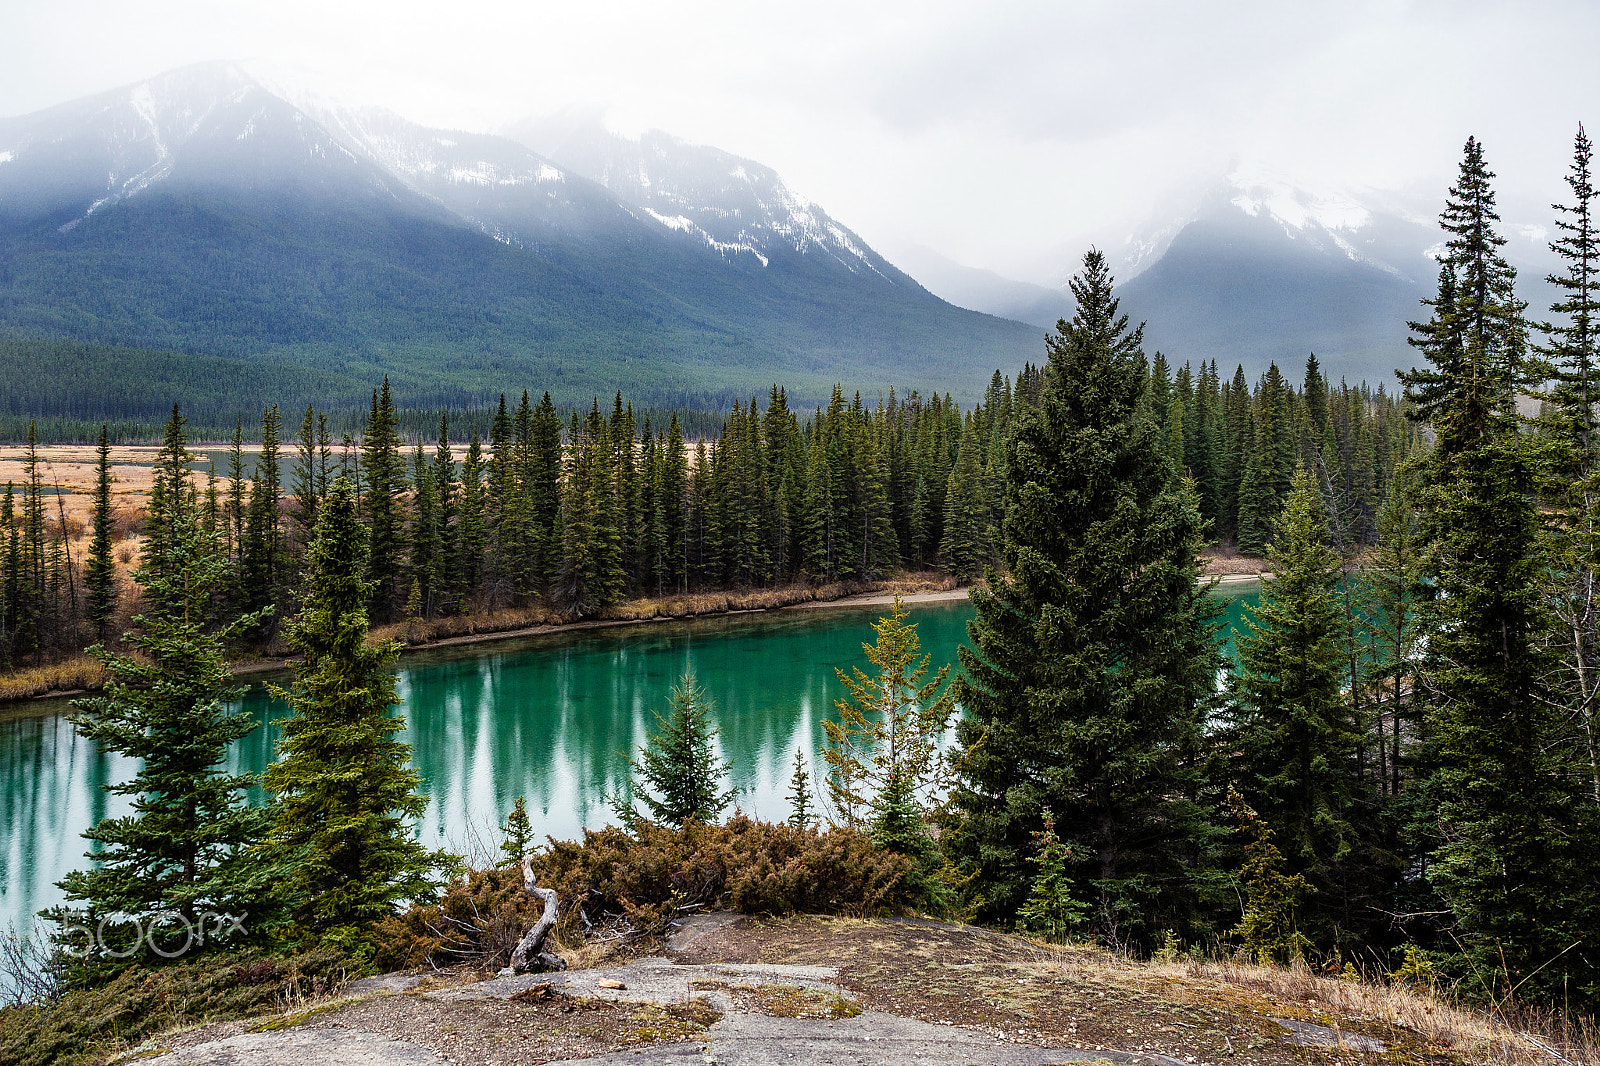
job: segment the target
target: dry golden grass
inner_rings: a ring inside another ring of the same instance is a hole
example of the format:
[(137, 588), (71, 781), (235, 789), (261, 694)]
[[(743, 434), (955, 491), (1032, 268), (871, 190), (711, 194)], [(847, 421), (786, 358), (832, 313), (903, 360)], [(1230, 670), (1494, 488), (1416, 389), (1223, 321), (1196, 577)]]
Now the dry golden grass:
[(1422, 1061), (1442, 1053), (1464, 1062), (1512, 1066), (1600, 1066), (1600, 1042), (1589, 1019), (1518, 1006), (1493, 1010), (1462, 1005), (1446, 988), (1320, 973), (1302, 964), (1285, 967), (1255, 965), (1232, 959), (1137, 961), (1090, 946), (1038, 944), (1041, 953), (1066, 975), (1115, 983), (1183, 1001), (1218, 1003), (1376, 1037), (1390, 1045), (1393, 1062)]
[(658, 618), (683, 618), (743, 611), (775, 609), (804, 603), (829, 602), (856, 595), (895, 592), (906, 594), (931, 591), (949, 591), (958, 587), (956, 580), (943, 574), (904, 573), (887, 580), (872, 582), (842, 582), (816, 586), (798, 584), (777, 588), (676, 594), (657, 598), (643, 597), (601, 610), (589, 619), (561, 613), (543, 604), (522, 608), (504, 608), (424, 621), (403, 622), (373, 629), (375, 639), (398, 639), (415, 646), (445, 640), (594, 621), (645, 621)]
[(0, 677), (0, 701), (23, 700), (53, 693), (100, 688), (104, 682), (105, 670), (99, 662), (84, 656), (76, 656), (61, 662), (21, 668)]

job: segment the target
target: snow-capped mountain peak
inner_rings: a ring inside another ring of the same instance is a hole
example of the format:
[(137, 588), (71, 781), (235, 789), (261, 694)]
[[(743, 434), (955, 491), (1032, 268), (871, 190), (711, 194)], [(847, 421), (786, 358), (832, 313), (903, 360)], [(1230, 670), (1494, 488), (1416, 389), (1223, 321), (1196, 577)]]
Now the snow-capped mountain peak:
[(791, 190), (771, 167), (710, 147), (693, 145), (655, 129), (636, 139), (616, 135), (591, 117), (558, 116), (552, 119), (526, 121), (511, 128), (508, 134), (564, 167), (602, 185), (644, 219), (697, 240), (732, 262), (752, 261), (766, 268), (775, 257), (822, 256), (852, 272), (874, 275), (894, 285), (910, 281), (818, 205)]
[(1259, 167), (1240, 167), (1228, 176), (1227, 183), (1233, 193), (1229, 202), (1251, 217), (1269, 217), (1289, 230), (1303, 231), (1313, 227), (1328, 231), (1355, 232), (1372, 223), (1372, 212), (1353, 193), (1340, 190), (1312, 190), (1281, 175)]
[(381, 179), (363, 171), (356, 156), (333, 139), (314, 121), (231, 63), (207, 63), (179, 69), (134, 84), (26, 116), (0, 121), (0, 149), (10, 161), (0, 175), (0, 203), (13, 193), (24, 200), (16, 206), (29, 213), (42, 207), (57, 215), (61, 230), (69, 230), (96, 213), (170, 180), (237, 187), (285, 184), (347, 186), (351, 180), (378, 189)]

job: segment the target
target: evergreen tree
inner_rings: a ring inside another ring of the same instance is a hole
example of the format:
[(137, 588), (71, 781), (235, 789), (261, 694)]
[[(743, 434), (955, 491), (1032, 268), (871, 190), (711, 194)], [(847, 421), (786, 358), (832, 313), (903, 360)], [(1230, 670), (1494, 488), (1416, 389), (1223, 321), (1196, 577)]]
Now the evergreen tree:
[(3, 588), (4, 612), (0, 619), (0, 624), (5, 636), (4, 652), (7, 665), (14, 663), (17, 657), (19, 628), (22, 622), (21, 600), (23, 595), (21, 536), (15, 518), (15, 495), (13, 483), (8, 480), (4, 497), (0, 499), (0, 528), (6, 536)]
[(1425, 549), (1418, 526), (1417, 501), (1410, 477), (1398, 479), (1376, 520), (1377, 541), (1362, 581), (1368, 591), (1366, 609), (1369, 679), (1382, 708), (1378, 720), (1380, 775), (1390, 796), (1397, 796), (1401, 790), (1402, 720), (1413, 705), (1414, 672), (1423, 635), (1420, 613), (1426, 598), (1425, 573)]
[(822, 754), (829, 767), (827, 785), (830, 801), (845, 823), (904, 821), (904, 811), (887, 811), (889, 803), (910, 804), (920, 821), (925, 807), (949, 783), (939, 743), (955, 711), (954, 692), (948, 685), (948, 663), (928, 677), (931, 656), (922, 655), (916, 624), (908, 622), (910, 611), (896, 593), (889, 612), (874, 623), (875, 643), (861, 645), (877, 676), (870, 676), (858, 667), (849, 674), (835, 668), (847, 695), (837, 700), (838, 720), (823, 720), (827, 744)]
[(148, 499), (140, 549), (140, 566), (149, 574), (150, 580), (141, 582), (144, 588), (142, 598), (149, 612), (158, 614), (167, 608), (160, 601), (173, 586), (166, 579), (180, 577), (172, 572), (171, 548), (176, 542), (180, 523), (191, 510), (193, 493), (189, 465), (193, 457), (187, 446), (187, 424), (176, 405), (164, 432), (163, 443), (157, 457), (150, 495)]
[(281, 486), (278, 452), (281, 420), (274, 403), (265, 410), (262, 422), (263, 442), (253, 477), (243, 543), (243, 588), (245, 605), (253, 611), (279, 603), (283, 572), (283, 557), (278, 509)]
[(309, 543), (314, 529), (315, 515), (320, 495), (325, 489), (320, 486), (315, 414), (312, 406), (308, 404), (303, 418), (300, 436), (296, 451), (296, 461), (292, 472), (293, 482), (292, 494), (295, 500), (295, 522), (297, 530), (296, 540), (302, 552)]
[(234, 565), (235, 571), (231, 583), (237, 586), (242, 582), (242, 559), (246, 513), (246, 480), (244, 472), (242, 419), (238, 419), (230, 446), (229, 457), (228, 524), (228, 535), (226, 550)]
[(1297, 460), (1298, 447), (1291, 424), (1292, 393), (1274, 362), (1263, 379), (1256, 403), (1248, 457), (1238, 489), (1237, 539), (1240, 552), (1250, 555), (1264, 555), (1270, 542), (1275, 521), (1286, 501)]
[[(212, 919), (259, 911), (268, 871), (249, 850), (266, 828), (266, 811), (247, 805), (246, 793), (256, 779), (223, 770), (228, 745), (252, 733), (257, 724), (252, 714), (228, 710), (246, 691), (233, 683), (223, 654), (227, 642), (260, 619), (250, 613), (217, 630), (209, 626), (211, 595), (226, 578), (227, 564), (213, 539), (201, 529), (185, 471), (170, 489), (158, 557), (148, 545), (135, 579), (145, 593), (128, 654), (113, 654), (100, 647), (91, 650), (110, 672), (104, 695), (78, 701), (72, 721), (80, 734), (104, 750), (140, 760), (133, 779), (105, 787), (111, 794), (133, 797), (133, 814), (102, 820), (84, 836), (95, 844), (95, 869), (70, 873), (60, 884), (70, 905), (53, 913), (54, 921), (95, 927), (106, 916), (132, 915), (152, 930), (150, 943), (161, 952), (184, 952), (198, 930), (228, 930), (233, 924)], [(91, 957), (86, 964), (93, 971), (103, 961)], [(221, 946), (206, 935), (207, 946)]]
[(1220, 534), (1237, 539), (1239, 518), (1244, 487), (1243, 483), (1254, 446), (1254, 422), (1250, 394), (1242, 366), (1238, 366), (1222, 397), (1222, 417), (1225, 439), (1222, 457), (1221, 495), (1219, 505), (1223, 520)]
[(112, 550), (112, 531), (113, 519), (110, 465), (109, 461), (110, 449), (107, 426), (102, 425), (97, 448), (95, 497), (91, 522), (92, 537), (85, 575), (86, 601), (86, 620), (94, 629), (100, 642), (105, 640), (107, 629), (115, 620), (118, 603), (118, 592)]
[(1043, 829), (1035, 833), (1035, 854), (1028, 860), (1039, 866), (1026, 900), (1018, 910), (1017, 927), (1020, 933), (1062, 944), (1091, 917), (1091, 907), (1074, 896), (1075, 887), (1067, 873), (1073, 849), (1057, 836), (1053, 819), (1047, 811), (1043, 817)]
[[(1330, 413), (1327, 381), (1313, 352), (1308, 357), (1302, 394), (1308, 417), (1308, 427), (1306, 439), (1311, 449), (1319, 450), (1330, 425)], [(1315, 456), (1314, 452), (1303, 452), (1300, 459), (1308, 468), (1312, 466)]]
[(437, 541), (436, 574), (434, 581), (434, 613), (452, 613), (458, 596), (457, 576), (459, 565), (459, 531), (456, 525), (459, 504), (455, 462), (449, 442), (447, 416), (441, 415), (439, 434), (430, 479), (430, 488), (434, 498), (435, 521)]
[(294, 921), (311, 936), (344, 941), (403, 901), (431, 899), (435, 886), (430, 875), (442, 859), (427, 852), (414, 838), (410, 827), (426, 806), (417, 772), (409, 767), (410, 746), (394, 738), (404, 722), (390, 710), (398, 700), (392, 666), (401, 648), (397, 641), (367, 643), (371, 583), (365, 580), (371, 536), (359, 520), (352, 485), (340, 477), (323, 503), (310, 553), (305, 609), (288, 630), (288, 644), (299, 657), (293, 662), (294, 684), (289, 690), (272, 687), (274, 696), (287, 702), (294, 713), (282, 723), (278, 760), (267, 769), (264, 785), (272, 795), (274, 821), (265, 845), (282, 867), (284, 895)]
[(987, 508), (978, 457), (980, 451), (977, 432), (964, 433), (959, 459), (951, 471), (946, 496), (943, 539), (939, 547), (939, 560), (945, 571), (964, 581), (969, 581), (979, 575), (993, 557), (988, 542), (989, 526)]
[(400, 454), (396, 415), (386, 376), (382, 388), (374, 391), (362, 446), (361, 475), (365, 490), (363, 504), (370, 539), (366, 555), (369, 568), (372, 620), (379, 625), (394, 621), (402, 602), (402, 591), (410, 586), (410, 578), (403, 565), (405, 557), (402, 499), (406, 486), (403, 460)]
[(1047, 811), (1074, 846), (1073, 875), (1094, 885), (1097, 921), (1102, 934), (1117, 944), (1183, 923), (1191, 914), (1205, 830), (1194, 802), (1187, 753), (1193, 751), (1218, 664), (1212, 619), (1196, 581), (1202, 523), (1193, 496), (1166, 459), (1155, 424), (1140, 413), (1146, 378), (1139, 330), (1120, 317), (1104, 255), (1092, 250), (1072, 287), (1078, 311), (1051, 339), (1038, 408), (1020, 417), (1007, 444), (1003, 573), (990, 573), (990, 589), (972, 594), (977, 613), (968, 629), (974, 648), (963, 647), (959, 699), (968, 714), (956, 724), (964, 768), (952, 804), (963, 820), (953, 838), (960, 857), (977, 868), (993, 917), (1012, 918), (1029, 892), (1028, 857)]
[(1364, 778), (1358, 763), (1363, 735), (1342, 686), (1344, 649), (1343, 619), (1339, 601), (1341, 577), (1340, 558), (1326, 546), (1327, 522), (1323, 500), (1308, 470), (1300, 467), (1269, 552), (1275, 580), (1262, 583), (1259, 606), (1248, 611), (1245, 630), (1238, 638), (1240, 668), (1232, 683), (1228, 747), (1236, 753), (1236, 779), (1252, 806), (1279, 837), (1292, 871), (1308, 876), (1328, 908), (1362, 890), (1354, 865), (1362, 846), (1360, 826), (1367, 811)]
[(809, 829), (816, 821), (811, 796), (810, 776), (808, 772), (803, 752), (797, 749), (790, 784), (790, 789), (787, 795), (792, 810), (787, 823), (798, 829)]
[(663, 571), (666, 587), (677, 592), (687, 592), (688, 569), (687, 514), (689, 499), (689, 477), (686, 445), (675, 412), (671, 417), (662, 464), (662, 486), (657, 499), (662, 510), (663, 550), (667, 561)]
[(1592, 213), (1596, 193), (1591, 173), (1592, 147), (1581, 125), (1575, 138), (1573, 162), (1566, 180), (1572, 194), (1572, 204), (1556, 204), (1558, 237), (1549, 247), (1565, 262), (1565, 272), (1546, 278), (1559, 292), (1550, 309), (1558, 321), (1544, 326), (1550, 346), (1542, 348), (1554, 386), (1548, 396), (1547, 438), (1560, 450), (1552, 458), (1546, 491), (1556, 518), (1552, 548), (1564, 579), (1554, 598), (1554, 609), (1567, 633), (1563, 703), (1574, 709), (1592, 800), (1600, 805), (1600, 621), (1600, 435), (1596, 431), (1594, 406), (1600, 395), (1596, 379), (1596, 332), (1600, 325), (1600, 239)]
[(438, 581), (443, 573), (438, 508), (438, 497), (431, 470), (426, 459), (420, 438), (413, 453), (414, 517), (410, 533), (411, 547), (409, 564), (416, 603), (411, 603), (409, 597), (405, 614), (408, 619), (429, 619), (435, 616), (439, 598)]
[(1231, 932), (1241, 939), (1244, 953), (1258, 964), (1289, 964), (1303, 959), (1313, 945), (1298, 929), (1297, 913), (1302, 900), (1316, 890), (1303, 875), (1284, 873), (1285, 857), (1273, 842), (1274, 831), (1239, 795), (1229, 793), (1229, 804), (1240, 823), (1240, 830), (1251, 837), (1240, 879), (1244, 886), (1247, 901), (1240, 922)]
[(517, 866), (534, 848), (533, 834), (526, 810), (525, 798), (519, 795), (515, 800), (502, 831), (505, 837), (499, 848), (506, 856), (496, 864), (500, 866)]
[(532, 460), (526, 487), (533, 538), (537, 548), (538, 560), (533, 588), (541, 592), (548, 591), (561, 566), (563, 535), (561, 527), (561, 502), (559, 482), (562, 465), (561, 423), (547, 391), (533, 413), (531, 426)]
[(461, 611), (467, 613), (472, 599), (479, 594), (484, 578), (484, 557), (489, 535), (487, 521), (484, 478), (485, 464), (478, 434), (473, 432), (461, 468), (461, 497), (459, 523), (459, 553), (458, 586), (462, 594)]
[(1594, 857), (1600, 850), (1593, 823), (1572, 818), (1570, 753), (1555, 741), (1563, 724), (1549, 688), (1550, 654), (1542, 638), (1551, 626), (1539, 593), (1545, 562), (1538, 551), (1540, 521), (1532, 496), (1532, 476), (1520, 440), (1514, 397), (1526, 374), (1523, 306), (1514, 293), (1515, 272), (1501, 257), (1494, 194), (1479, 142), (1470, 139), (1440, 222), (1448, 234), (1446, 262), (1430, 322), (1418, 328), (1416, 342), (1433, 366), (1402, 376), (1410, 393), (1433, 425), (1437, 442), (1425, 465), (1424, 532), (1435, 545), (1431, 563), (1437, 594), (1428, 607), (1429, 637), (1424, 679), (1428, 692), (1428, 725), (1440, 759), (1432, 786), (1444, 832), (1428, 872), (1456, 919), (1461, 942), (1479, 980), (1526, 997), (1597, 999), (1600, 985), (1588, 960), (1600, 955), (1600, 896), (1595, 893)]
[[(647, 743), (629, 764), (641, 798), (653, 819), (678, 828), (691, 819), (706, 824), (715, 823), (738, 789), (722, 789), (730, 764), (717, 755), (715, 745), (718, 730), (713, 724), (712, 703), (692, 673), (681, 676), (670, 697), (671, 708), (667, 716), (656, 714), (657, 728), (650, 731)], [(631, 805), (623, 811), (632, 814)]]

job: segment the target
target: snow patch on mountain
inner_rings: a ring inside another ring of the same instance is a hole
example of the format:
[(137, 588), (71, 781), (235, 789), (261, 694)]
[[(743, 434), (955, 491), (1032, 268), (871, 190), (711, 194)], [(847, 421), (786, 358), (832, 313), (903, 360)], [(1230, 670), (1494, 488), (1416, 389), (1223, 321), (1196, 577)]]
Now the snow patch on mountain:
[(697, 237), (725, 258), (732, 258), (742, 253), (749, 253), (759, 261), (762, 267), (768, 266), (770, 261), (759, 249), (747, 243), (719, 241), (690, 219), (682, 215), (667, 216), (647, 207), (643, 211), (653, 220), (671, 230)]
[(576, 174), (589, 178), (660, 226), (701, 239), (727, 257), (748, 250), (767, 266), (776, 255), (823, 255), (855, 274), (872, 275), (891, 284), (904, 284), (905, 278), (850, 230), (827, 215), (823, 209), (788, 187), (773, 169), (709, 146), (694, 145), (654, 129), (635, 139), (612, 133), (593, 116), (559, 117), (522, 123), (509, 131), (512, 136)]
[(1236, 171), (1227, 179), (1236, 192), (1231, 199), (1232, 204), (1251, 217), (1270, 217), (1290, 231), (1301, 232), (1313, 227), (1332, 232), (1361, 230), (1372, 221), (1372, 213), (1352, 196), (1341, 192), (1316, 192), (1297, 185), (1281, 177), (1254, 171)]

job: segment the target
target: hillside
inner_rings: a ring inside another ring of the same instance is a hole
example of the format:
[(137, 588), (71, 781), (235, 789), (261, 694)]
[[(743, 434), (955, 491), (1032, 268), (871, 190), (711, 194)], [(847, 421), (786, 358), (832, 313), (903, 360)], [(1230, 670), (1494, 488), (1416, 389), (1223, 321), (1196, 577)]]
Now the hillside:
[[(735, 251), (689, 219), (726, 213), (726, 188), (700, 184), (704, 200), (667, 214), (641, 205), (508, 139), (425, 129), (387, 113), (307, 112), (228, 66), (207, 65), (0, 123), (0, 331), (13, 337), (42, 337), (264, 361), (290, 380), (298, 369), (368, 383), (387, 372), (410, 403), (477, 402), (502, 389), (549, 389), (559, 400), (576, 402), (621, 388), (649, 402), (724, 402), (783, 382), (802, 403), (820, 400), (836, 380), (869, 390), (901, 385), (976, 396), (994, 369), (1037, 357), (1037, 329), (955, 307), (930, 294), (758, 164), (696, 150), (735, 185), (742, 168), (774, 206), (765, 236), (785, 239)], [(112, 383), (85, 379), (75, 383), (91, 393)]]
[(1535, 1063), (1543, 1060), (1535, 1041), (1502, 1025), (1454, 1010), (1427, 991), (1384, 987), (1292, 970), (1180, 959), (1141, 963), (1082, 946), (1060, 948), (967, 926), (915, 919), (788, 918), (759, 920), (715, 913), (690, 920), (659, 954), (632, 958), (584, 947), (565, 952), (575, 967), (566, 972), (485, 980), (485, 973), (398, 974), (354, 982), (339, 999), (295, 1004), (288, 1013), (262, 1021), (221, 1023), (157, 1038), (143, 1046), (154, 1062), (179, 1066), (220, 1066), (242, 1055), (258, 1062), (412, 1064), (443, 1055), (459, 1061), (633, 1063), (650, 1066), (707, 1061), (731, 1064), (806, 1061), (846, 1064), (976, 1063), (1040, 1066), (1074, 1061), (1171, 1066), (1227, 1062), (1259, 1066), (1370, 1063)]

